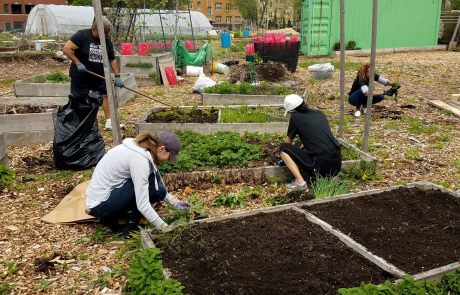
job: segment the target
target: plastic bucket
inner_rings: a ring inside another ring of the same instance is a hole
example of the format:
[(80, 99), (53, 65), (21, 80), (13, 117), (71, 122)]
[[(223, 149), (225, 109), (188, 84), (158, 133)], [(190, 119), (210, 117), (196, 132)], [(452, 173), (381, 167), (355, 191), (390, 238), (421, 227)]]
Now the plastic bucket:
[(231, 43), (231, 38), (230, 33), (226, 32), (223, 32), (221, 35), (221, 47), (224, 48), (229, 48)]
[(245, 27), (243, 31), (243, 37), (249, 37), (250, 33), (249, 35), (249, 28)]
[(38, 51), (42, 51), (42, 43), (36, 41), (35, 44), (35, 50)]
[(215, 72), (223, 74), (227, 74), (229, 71), (229, 67), (227, 65), (217, 62), (213, 62), (212, 67), (213, 72)]
[(198, 75), (203, 74), (203, 67), (200, 67), (187, 65), (186, 68), (186, 75), (189, 76), (200, 76)]

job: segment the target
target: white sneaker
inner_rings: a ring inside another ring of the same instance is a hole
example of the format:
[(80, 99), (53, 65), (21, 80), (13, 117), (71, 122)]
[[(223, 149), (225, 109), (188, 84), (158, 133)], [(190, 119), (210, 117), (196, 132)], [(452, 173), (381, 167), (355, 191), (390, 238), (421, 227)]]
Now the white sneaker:
[(354, 114), (355, 117), (360, 117), (361, 115), (361, 113), (358, 109)]
[(367, 110), (367, 108), (363, 108), (362, 111), (363, 109), (363, 114), (366, 114)]
[(308, 187), (305, 180), (302, 184), (298, 184), (295, 179), (292, 183), (289, 183), (285, 184), (286, 188), (286, 189), (291, 190), (306, 190)]
[[(112, 130), (112, 128), (111, 119), (107, 119), (105, 123), (105, 130)], [(120, 128), (122, 129), (126, 126), (124, 124), (120, 124)]]

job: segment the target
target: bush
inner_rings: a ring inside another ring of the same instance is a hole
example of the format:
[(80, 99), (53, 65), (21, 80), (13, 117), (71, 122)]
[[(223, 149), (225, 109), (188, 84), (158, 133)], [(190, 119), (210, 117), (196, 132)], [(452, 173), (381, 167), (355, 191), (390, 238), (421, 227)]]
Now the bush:
[(346, 45), (346, 49), (349, 50), (353, 50), (357, 49), (356, 46), (356, 42), (352, 40), (350, 40)]
[(54, 71), (46, 76), (46, 80), (50, 82), (57, 83), (62, 83), (69, 82), (70, 80), (70, 78), (65, 74), (61, 71)]
[(183, 294), (182, 292), (183, 286), (177, 281), (169, 279), (165, 279), (163, 272), (160, 250), (157, 248), (148, 248), (134, 254), (128, 273), (128, 281), (131, 294), (155, 294), (176, 295)]

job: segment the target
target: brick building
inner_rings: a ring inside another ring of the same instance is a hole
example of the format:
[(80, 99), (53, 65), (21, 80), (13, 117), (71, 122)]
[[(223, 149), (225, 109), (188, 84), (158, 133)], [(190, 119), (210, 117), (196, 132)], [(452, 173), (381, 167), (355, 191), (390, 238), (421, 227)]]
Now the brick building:
[(51, 4), (66, 5), (68, 1), (64, 0), (0, 0), (0, 32), (8, 32), (19, 31), (23, 32), (26, 24), (28, 15), (32, 9), (36, 4)]
[(231, 29), (240, 29), (243, 25), (243, 19), (240, 13), (237, 8), (232, 4), (232, 0), (191, 0), (191, 10), (199, 11), (206, 15), (209, 20), (214, 27), (219, 27)]

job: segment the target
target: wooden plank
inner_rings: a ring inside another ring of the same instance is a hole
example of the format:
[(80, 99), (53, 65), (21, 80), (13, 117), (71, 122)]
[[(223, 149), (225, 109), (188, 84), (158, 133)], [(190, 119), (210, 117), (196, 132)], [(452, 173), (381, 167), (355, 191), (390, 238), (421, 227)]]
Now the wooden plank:
[(441, 109), (444, 110), (452, 112), (455, 116), (460, 117), (460, 109), (456, 107), (450, 105), (442, 101), (438, 100), (431, 100), (427, 102), (431, 105)]
[(44, 143), (48, 142), (53, 141), (54, 133), (54, 129), (52, 130), (31, 131), (27, 132), (11, 132), (5, 133), (5, 140), (8, 145), (25, 145), (39, 143)]
[(26, 132), (30, 131), (47, 130), (54, 130), (53, 116), (57, 116), (55, 112), (46, 112), (44, 113), (36, 113), (20, 114), (4, 115), (0, 115), (0, 132), (19, 132), (23, 131)]
[(397, 277), (401, 278), (407, 275), (406, 273), (387, 261), (380, 257), (375, 255), (370, 252), (362, 245), (355, 241), (351, 238), (340, 231), (335, 229), (329, 224), (320, 219), (312, 214), (302, 209), (295, 207), (293, 207), (294, 210), (305, 215), (307, 219), (311, 222), (319, 225), (326, 231), (330, 232), (348, 246), (368, 260), (375, 264), (381, 268)]
[(9, 163), (8, 161), (7, 150), (7, 146), (4, 134), (2, 133), (0, 133), (0, 165), (7, 166), (7, 168)]
[(416, 274), (413, 276), (415, 280), (431, 280), (440, 279), (444, 274), (455, 271), (455, 270), (460, 269), (460, 262), (456, 262), (451, 264), (437, 268), (424, 272)]
[[(173, 59), (172, 58), (168, 58), (166, 59), (160, 59), (158, 62), (159, 67), (161, 76), (163, 81), (164, 85), (169, 86), (170, 86), (165, 70), (167, 66), (168, 68), (170, 65), (173, 69), (175, 68)], [(174, 73), (175, 75), (175, 70)]]

